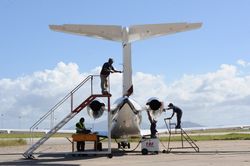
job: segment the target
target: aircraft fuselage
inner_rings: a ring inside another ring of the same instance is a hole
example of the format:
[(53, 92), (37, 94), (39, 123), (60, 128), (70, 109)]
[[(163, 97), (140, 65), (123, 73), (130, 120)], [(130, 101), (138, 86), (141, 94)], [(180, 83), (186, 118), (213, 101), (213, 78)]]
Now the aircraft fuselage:
[(138, 104), (130, 98), (125, 97), (121, 99), (117, 106), (117, 107), (113, 113), (112, 119), (111, 132), (111, 137), (114, 138), (127, 138), (131, 136), (140, 136), (140, 130), (141, 116), (141, 111)]

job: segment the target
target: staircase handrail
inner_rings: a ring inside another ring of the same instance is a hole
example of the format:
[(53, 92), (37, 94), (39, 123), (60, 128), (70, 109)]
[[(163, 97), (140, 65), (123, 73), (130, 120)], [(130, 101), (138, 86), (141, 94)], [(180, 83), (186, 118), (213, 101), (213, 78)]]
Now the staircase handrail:
[(91, 94), (93, 94), (92, 84), (93, 78), (93, 77), (98, 76), (100, 75), (90, 75), (86, 78), (80, 83), (72, 90), (62, 99), (56, 104), (46, 113), (36, 122), (30, 127), (30, 131), (32, 131), (42, 122), (52, 113), (62, 104), (70, 97), (72, 97), (73, 94), (88, 81), (91, 79)]

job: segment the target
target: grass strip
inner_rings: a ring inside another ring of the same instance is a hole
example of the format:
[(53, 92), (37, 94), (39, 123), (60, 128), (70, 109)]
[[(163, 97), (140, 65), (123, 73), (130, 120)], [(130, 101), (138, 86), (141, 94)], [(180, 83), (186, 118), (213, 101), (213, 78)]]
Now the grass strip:
[[(191, 139), (195, 141), (205, 141), (222, 140), (250, 140), (250, 134), (231, 133), (227, 134), (219, 135), (198, 135), (190, 136)], [(181, 137), (179, 136), (172, 136), (171, 139), (171, 141), (181, 141)], [(163, 141), (168, 141), (169, 139), (169, 137), (161, 137), (160, 140)]]
[[(31, 136), (31, 134), (27, 133), (11, 133), (9, 134), (5, 133), (1, 133), (0, 136), (0, 138), (30, 138)], [(64, 133), (57, 133), (52, 136), (53, 137), (71, 137), (72, 134)], [(33, 133), (32, 136), (34, 138), (40, 138), (44, 136), (46, 134), (42, 133)]]
[(22, 139), (16, 139), (14, 140), (0, 140), (0, 147), (12, 146), (16, 146), (25, 145), (27, 144), (26, 140)]
[[(200, 134), (189, 136), (195, 141), (200, 141), (225, 140), (250, 140), (250, 134), (245, 134), (239, 133), (235, 132), (237, 133), (231, 133), (219, 135), (214, 135), (210, 134), (206, 135), (198, 135)], [(21, 139), (30, 138), (30, 134), (20, 134), (22, 133), (14, 134), (2, 134), (4, 133), (0, 134), (0, 138), (14, 138)], [(59, 133), (52, 136), (53, 137), (70, 137), (73, 135), (71, 134), (61, 134)], [(44, 136), (44, 134), (40, 133), (34, 133), (33, 136), (33, 138), (40, 138)], [(171, 141), (181, 141), (181, 137), (179, 136), (172, 136), (171, 139)], [(128, 140), (131, 142), (137, 142), (141, 139), (139, 138), (133, 138)], [(168, 141), (169, 137), (167, 136), (163, 137), (160, 137), (160, 140), (163, 141)]]

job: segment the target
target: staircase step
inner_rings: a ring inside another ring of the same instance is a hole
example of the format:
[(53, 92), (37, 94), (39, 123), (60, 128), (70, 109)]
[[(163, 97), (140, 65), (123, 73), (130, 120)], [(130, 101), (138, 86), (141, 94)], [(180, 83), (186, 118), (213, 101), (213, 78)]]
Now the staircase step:
[[(76, 115), (85, 107), (97, 97), (91, 95), (90, 97), (89, 97), (78, 106), (75, 110), (71, 112), (61, 121), (53, 128), (43, 137), (39, 140), (24, 153), (23, 156), (27, 158), (27, 156), (32, 156), (33, 152), (40, 146), (48, 139), (60, 129), (67, 123)], [(75, 111), (76, 110), (78, 111)]]

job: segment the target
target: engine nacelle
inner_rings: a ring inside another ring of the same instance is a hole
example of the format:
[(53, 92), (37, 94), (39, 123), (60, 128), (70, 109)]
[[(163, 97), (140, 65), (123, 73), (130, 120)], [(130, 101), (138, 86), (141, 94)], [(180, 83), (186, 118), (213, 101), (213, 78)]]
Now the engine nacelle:
[(146, 104), (146, 106), (147, 104), (149, 108), (148, 109), (152, 117), (153, 116), (155, 118), (159, 117), (163, 111), (163, 102), (159, 101), (160, 100), (154, 97), (153, 97), (149, 99), (148, 100)]
[(87, 110), (88, 114), (91, 118), (96, 119), (100, 118), (103, 114), (105, 109), (105, 105), (104, 102), (103, 102), (100, 100), (95, 100), (93, 101), (87, 106)]
[(153, 97), (149, 99), (148, 100), (146, 104), (147, 105), (148, 105), (150, 109), (155, 111), (161, 108), (162, 106), (162, 102), (160, 102), (157, 98)]

